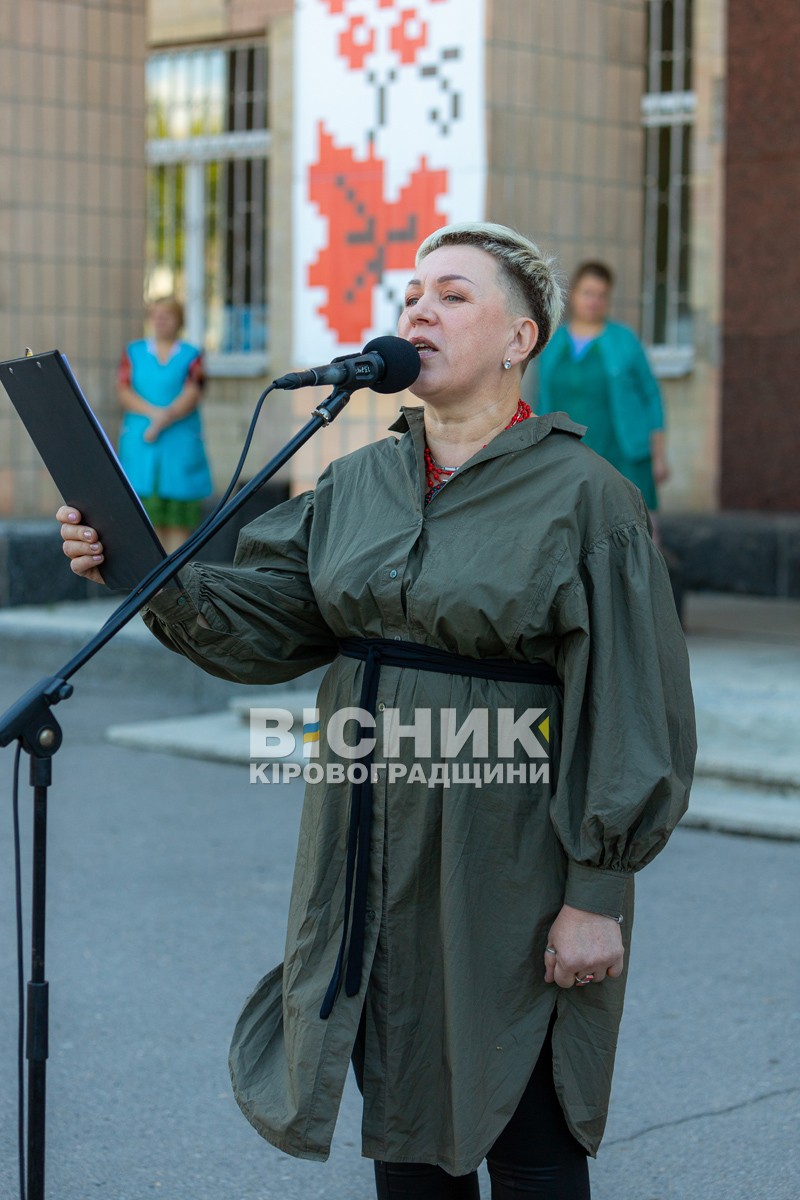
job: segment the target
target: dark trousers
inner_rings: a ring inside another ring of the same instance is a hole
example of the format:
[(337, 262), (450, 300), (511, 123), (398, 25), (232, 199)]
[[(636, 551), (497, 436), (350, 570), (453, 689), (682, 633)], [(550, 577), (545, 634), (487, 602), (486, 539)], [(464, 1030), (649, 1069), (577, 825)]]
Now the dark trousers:
[[(588, 1168), (585, 1152), (568, 1129), (553, 1083), (551, 1029), (548, 1034), (536, 1065), (517, 1108), (487, 1156), (492, 1200), (590, 1200)], [(395, 1164), (377, 1161), (375, 1171), (378, 1200), (480, 1200), (477, 1172), (455, 1178), (437, 1166), (426, 1164)], [(364, 1033), (363, 1020), (353, 1052), (353, 1065), (359, 1087), (363, 1084)]]

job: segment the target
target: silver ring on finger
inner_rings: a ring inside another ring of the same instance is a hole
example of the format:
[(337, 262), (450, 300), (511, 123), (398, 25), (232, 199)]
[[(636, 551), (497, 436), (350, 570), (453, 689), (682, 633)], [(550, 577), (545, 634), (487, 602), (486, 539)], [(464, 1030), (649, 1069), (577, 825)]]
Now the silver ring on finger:
[(558, 951), (552, 946), (547, 946), (545, 950), (546, 953), (556, 956)]
[(590, 973), (584, 976), (575, 975), (576, 986), (582, 986), (586, 985), (590, 983), (594, 980), (594, 975)]

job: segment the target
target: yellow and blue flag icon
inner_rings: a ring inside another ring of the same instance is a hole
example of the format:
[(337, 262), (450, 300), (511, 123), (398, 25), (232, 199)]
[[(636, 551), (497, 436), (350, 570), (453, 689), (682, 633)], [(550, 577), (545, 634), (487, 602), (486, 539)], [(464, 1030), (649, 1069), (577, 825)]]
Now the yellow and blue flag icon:
[(319, 756), (320, 728), (319, 715), (317, 710), (304, 710), (303, 739), (303, 758), (314, 758)]

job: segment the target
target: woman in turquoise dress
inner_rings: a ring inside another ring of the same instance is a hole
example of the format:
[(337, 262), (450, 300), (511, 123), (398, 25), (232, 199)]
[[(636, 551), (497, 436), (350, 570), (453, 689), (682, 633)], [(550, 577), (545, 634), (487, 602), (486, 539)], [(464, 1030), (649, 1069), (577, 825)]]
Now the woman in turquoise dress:
[(665, 454), (664, 416), (660, 391), (638, 337), (626, 326), (607, 320), (614, 275), (603, 262), (583, 262), (572, 279), (569, 319), (555, 334), (539, 358), (537, 412), (565, 411), (577, 422), (588, 427), (583, 442), (609, 462), (639, 488), (651, 514), (658, 508), (657, 486), (670, 476)]
[(175, 297), (164, 297), (151, 304), (152, 338), (132, 341), (123, 352), (117, 375), (117, 394), (124, 413), (120, 435), (119, 456), (124, 469), (141, 500), (167, 553), (178, 547), (200, 521), (202, 500), (212, 492), (212, 482), (204, 444), (199, 406), (204, 382), (202, 350), (177, 338), (183, 324), (183, 309)]

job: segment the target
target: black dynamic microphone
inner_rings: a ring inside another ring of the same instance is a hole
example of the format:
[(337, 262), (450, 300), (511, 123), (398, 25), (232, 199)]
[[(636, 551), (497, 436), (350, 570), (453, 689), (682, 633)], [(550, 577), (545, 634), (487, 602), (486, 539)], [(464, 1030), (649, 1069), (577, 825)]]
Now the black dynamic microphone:
[(276, 389), (289, 390), (318, 385), (332, 385), (351, 392), (362, 387), (370, 387), (373, 391), (384, 394), (399, 392), (410, 386), (419, 375), (421, 363), (418, 351), (412, 344), (401, 338), (387, 335), (370, 340), (361, 353), (342, 356), (323, 366), (286, 374), (273, 382)]

